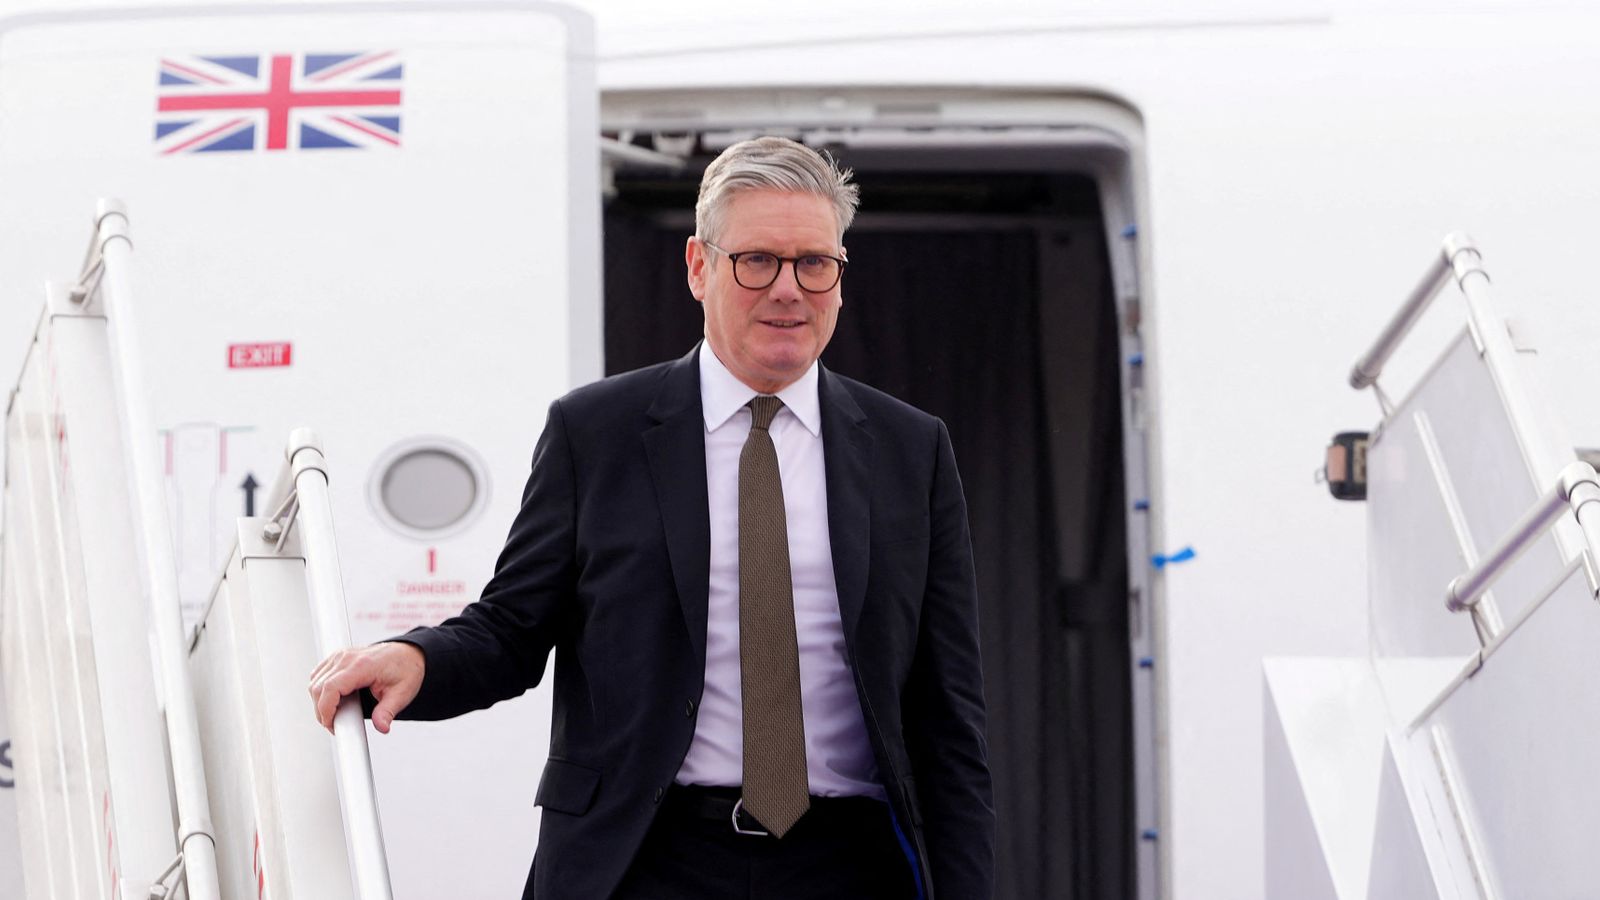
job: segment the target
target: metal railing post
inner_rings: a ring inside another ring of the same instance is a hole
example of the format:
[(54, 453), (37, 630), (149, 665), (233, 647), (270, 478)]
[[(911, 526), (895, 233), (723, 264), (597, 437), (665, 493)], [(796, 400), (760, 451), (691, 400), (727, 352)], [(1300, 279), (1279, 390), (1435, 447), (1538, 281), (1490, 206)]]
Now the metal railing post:
[[(1535, 484), (1547, 484), (1572, 457), (1571, 449), (1559, 454), (1553, 452), (1533, 406), (1517, 361), (1517, 352), (1502, 318), (1495, 311), (1489, 295), (1490, 285), (1489, 277), (1482, 267), (1480, 254), (1467, 238), (1460, 237), (1461, 244), (1452, 251), (1450, 242), (1445, 243), (1452, 260), (1452, 271), (1466, 302), (1469, 322), (1479, 342), (1484, 362), (1498, 391), (1529, 473)], [(1578, 549), (1569, 545), (1558, 531), (1557, 539), (1569, 557)]]
[(1474, 566), (1450, 582), (1446, 592), (1446, 607), (1454, 612), (1471, 608), (1499, 576), (1569, 510), (1575, 515), (1585, 545), (1584, 549), (1594, 561), (1600, 562), (1600, 505), (1600, 477), (1589, 463), (1576, 460), (1561, 471), (1555, 485), (1536, 501), (1490, 552)]
[[(1372, 346), (1353, 367), (1349, 383), (1358, 390), (1375, 385), (1387, 361), (1444, 285), (1454, 279), (1466, 301), (1468, 326), (1509, 417), (1514, 434), (1535, 483), (1546, 483), (1569, 457), (1553, 453), (1536, 422), (1536, 418), (1516, 362), (1516, 351), (1502, 319), (1495, 313), (1489, 295), (1489, 277), (1481, 264), (1481, 255), (1470, 237), (1456, 232), (1445, 239), (1438, 257)], [(1576, 551), (1558, 534), (1558, 540), (1569, 554)]]
[(1565, 468), (1562, 473), (1560, 483), (1568, 505), (1573, 510), (1587, 557), (1588, 572), (1592, 590), (1600, 597), (1600, 572), (1593, 567), (1600, 564), (1600, 475), (1588, 462), (1579, 462)]
[[(1496, 314), (1488, 293), (1490, 281), (1474, 242), (1463, 233), (1453, 233), (1444, 240), (1439, 254), (1374, 344), (1352, 369), (1350, 383), (1356, 390), (1376, 385), (1385, 364), (1443, 286), (1454, 279), (1465, 299), (1469, 331), (1508, 419), (1513, 437), (1534, 485), (1548, 484), (1559, 473), (1560, 485), (1545, 493), (1489, 554), (1451, 583), (1447, 591), (1447, 607), (1456, 612), (1474, 606), (1488, 585), (1538, 537), (1554, 526), (1553, 537), (1563, 558), (1571, 559), (1586, 549), (1599, 564), (1590, 530), (1600, 537), (1600, 523), (1583, 526), (1583, 515), (1577, 517), (1585, 533), (1581, 539), (1564, 524), (1558, 524), (1568, 501), (1566, 487), (1571, 467), (1559, 468), (1571, 457), (1555, 452), (1539, 423), (1518, 365), (1517, 353), (1502, 319)], [(1591, 518), (1600, 519), (1600, 509), (1590, 514)]]
[[(326, 463), (319, 440), (310, 429), (298, 428), (292, 434), (285, 454), (293, 473), (293, 484), (299, 507), (297, 516), (306, 563), (308, 587), (318, 653), (321, 658), (350, 646), (351, 641), (345, 595), (334, 532)], [(334, 717), (334, 744), (341, 806), (357, 895), (362, 900), (388, 900), (392, 893), (378, 810), (362, 709), (357, 694), (343, 698)]]
[(120, 383), (124, 428), (128, 446), (127, 466), (143, 545), (147, 584), (158, 651), (157, 669), (162, 687), (178, 819), (178, 842), (189, 900), (220, 900), (213, 829), (193, 690), (189, 675), (172, 534), (155, 445), (156, 436), (141, 359), (138, 326), (130, 283), (129, 260), (132, 250), (126, 211), (120, 200), (101, 200), (97, 205), (95, 244), (90, 256), (99, 258), (86, 274), (80, 297), (86, 302), (97, 288), (105, 309)]
[(1388, 360), (1449, 280), (1451, 273), (1451, 248), (1455, 243), (1471, 247), (1471, 240), (1464, 235), (1455, 234), (1446, 239), (1445, 247), (1384, 329), (1375, 343), (1358, 361), (1353, 368), (1350, 377), (1350, 385), (1358, 391), (1375, 384)]
[(1501, 574), (1541, 537), (1568, 507), (1565, 498), (1558, 487), (1552, 489), (1539, 499), (1480, 561), (1465, 573), (1453, 579), (1447, 589), (1446, 607), (1457, 613), (1476, 605), (1493, 582)]

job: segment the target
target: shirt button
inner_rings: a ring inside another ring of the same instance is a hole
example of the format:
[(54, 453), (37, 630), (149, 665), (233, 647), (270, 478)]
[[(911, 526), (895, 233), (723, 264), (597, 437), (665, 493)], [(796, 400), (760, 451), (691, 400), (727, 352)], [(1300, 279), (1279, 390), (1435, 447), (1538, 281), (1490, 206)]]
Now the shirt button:
[(657, 788), (655, 792), (654, 798), (653, 802), (659, 804), (663, 796), (664, 792), (664, 788)]
[(696, 705), (694, 700), (691, 699), (686, 702), (685, 709), (685, 717), (691, 717), (694, 715)]

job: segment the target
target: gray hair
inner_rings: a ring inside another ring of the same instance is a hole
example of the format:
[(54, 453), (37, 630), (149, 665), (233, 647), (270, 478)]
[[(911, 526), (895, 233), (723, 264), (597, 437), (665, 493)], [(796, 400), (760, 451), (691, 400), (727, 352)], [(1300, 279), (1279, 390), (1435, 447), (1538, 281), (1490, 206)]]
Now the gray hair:
[(768, 189), (809, 194), (829, 200), (833, 206), (840, 239), (853, 221), (859, 201), (859, 187), (851, 182), (852, 170), (840, 168), (830, 154), (821, 153), (787, 138), (767, 136), (738, 142), (726, 148), (704, 171), (695, 208), (696, 236), (708, 241), (720, 238), (727, 206), (735, 194), (745, 190)]

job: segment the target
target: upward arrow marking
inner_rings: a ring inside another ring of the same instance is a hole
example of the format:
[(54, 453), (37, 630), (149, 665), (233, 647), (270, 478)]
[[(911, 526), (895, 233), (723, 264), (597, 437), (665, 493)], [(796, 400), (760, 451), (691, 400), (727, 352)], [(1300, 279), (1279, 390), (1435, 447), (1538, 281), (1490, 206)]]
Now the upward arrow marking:
[(255, 491), (259, 485), (254, 478), (252, 473), (247, 473), (246, 479), (239, 485), (244, 492), (244, 506), (245, 510), (244, 515), (247, 517), (254, 517), (254, 503)]

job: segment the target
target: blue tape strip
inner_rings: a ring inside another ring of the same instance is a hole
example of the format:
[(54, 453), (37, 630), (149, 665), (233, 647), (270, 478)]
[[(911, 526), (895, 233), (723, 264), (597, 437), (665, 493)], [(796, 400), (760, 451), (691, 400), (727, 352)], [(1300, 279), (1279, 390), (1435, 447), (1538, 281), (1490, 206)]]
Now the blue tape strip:
[(1129, 224), (1122, 229), (1121, 233), (1121, 237), (1126, 238), (1133, 238), (1138, 234), (1137, 224)]
[(1163, 569), (1166, 565), (1186, 562), (1195, 558), (1196, 554), (1192, 547), (1186, 546), (1175, 554), (1167, 555), (1156, 555), (1151, 558), (1152, 564), (1156, 569)]

